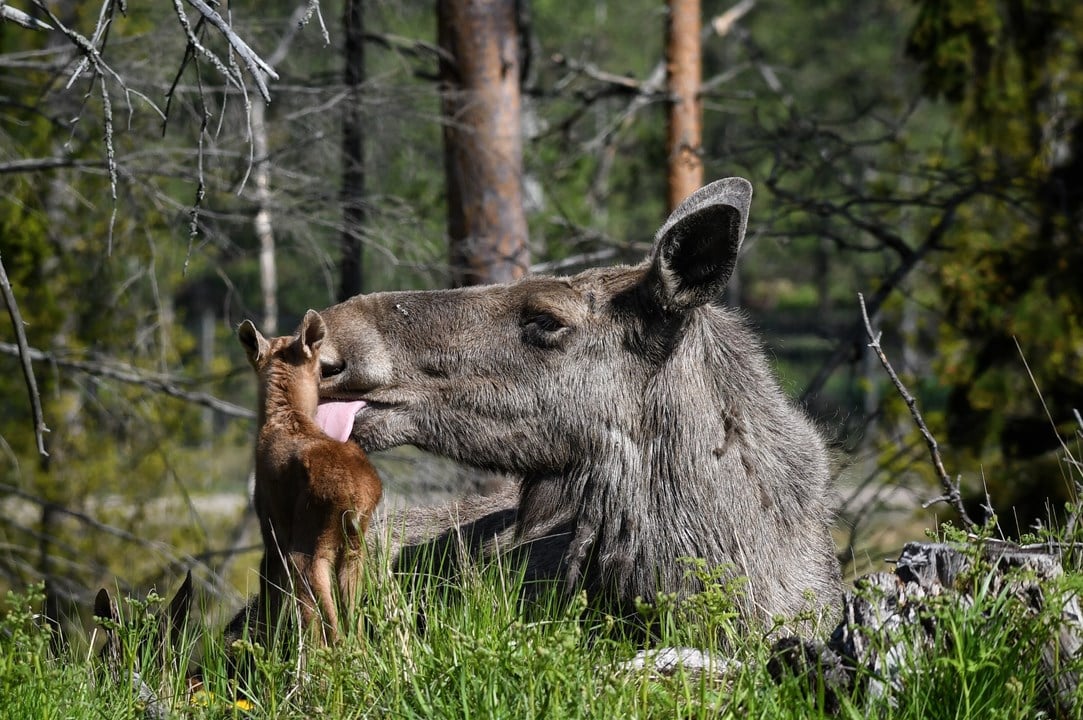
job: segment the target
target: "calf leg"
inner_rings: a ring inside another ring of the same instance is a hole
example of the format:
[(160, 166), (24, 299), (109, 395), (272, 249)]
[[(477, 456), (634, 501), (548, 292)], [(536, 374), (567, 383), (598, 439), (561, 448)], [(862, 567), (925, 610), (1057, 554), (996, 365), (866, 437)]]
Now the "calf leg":
[(318, 538), (313, 562), (312, 591), (323, 614), (328, 642), (337, 642), (339, 630), (338, 611), (334, 594), (333, 582), (337, 561), (342, 549), (343, 541), (336, 521), (332, 520)]
[(337, 576), (340, 601), (348, 615), (352, 615), (357, 603), (358, 591), (365, 553), (364, 535), (368, 525), (368, 515), (354, 510), (343, 511), (341, 519), (342, 547), (337, 559)]

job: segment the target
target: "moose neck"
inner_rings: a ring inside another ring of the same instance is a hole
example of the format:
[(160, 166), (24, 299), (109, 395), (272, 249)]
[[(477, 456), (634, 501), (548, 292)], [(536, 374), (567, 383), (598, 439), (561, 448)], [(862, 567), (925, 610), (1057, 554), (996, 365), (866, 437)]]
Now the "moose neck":
[[(698, 584), (681, 558), (704, 558), (711, 567), (728, 566), (737, 574), (752, 575), (740, 602), (747, 604), (749, 617), (780, 589), (749, 572), (755, 562), (756, 542), (783, 547), (785, 534), (820, 532), (824, 529), (801, 525), (805, 481), (791, 476), (800, 471), (826, 476), (825, 460), (808, 425), (789, 416), (777, 386), (769, 381), (765, 364), (758, 358), (739, 361), (713, 341), (712, 327), (693, 323), (687, 330), (682, 344), (647, 383), (633, 423), (619, 431), (613, 428), (589, 441), (579, 464), (559, 472), (525, 476), (520, 503), (520, 533), (531, 537), (561, 525), (571, 529), (566, 557), (566, 584), (624, 603), (634, 597), (652, 598), (658, 587), (694, 591)], [(674, 387), (696, 388), (695, 394), (673, 392)], [(746, 397), (750, 389), (760, 389), (764, 396)]]

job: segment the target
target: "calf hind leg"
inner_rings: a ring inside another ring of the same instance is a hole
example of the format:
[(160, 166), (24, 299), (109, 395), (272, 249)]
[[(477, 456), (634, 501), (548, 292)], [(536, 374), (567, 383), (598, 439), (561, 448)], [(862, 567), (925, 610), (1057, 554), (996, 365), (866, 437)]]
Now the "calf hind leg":
[(358, 592), (365, 553), (364, 534), (368, 524), (367, 516), (352, 510), (346, 510), (341, 517), (342, 547), (337, 559), (337, 576), (340, 602), (348, 615), (352, 615), (356, 607)]

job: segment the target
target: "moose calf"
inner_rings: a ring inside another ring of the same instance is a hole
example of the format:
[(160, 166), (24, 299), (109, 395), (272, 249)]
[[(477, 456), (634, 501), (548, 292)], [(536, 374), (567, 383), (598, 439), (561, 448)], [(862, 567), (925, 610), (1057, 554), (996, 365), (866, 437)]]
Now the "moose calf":
[(324, 622), (315, 638), (334, 642), (339, 633), (339, 620), (332, 587), (332, 574), (336, 572), (339, 595), (346, 607), (353, 607), (364, 549), (364, 534), (382, 493), (381, 480), (359, 446), (327, 436), (316, 423), (320, 374), (319, 349), (325, 334), (325, 325), (319, 313), (309, 309), (296, 335), (266, 339), (249, 320), (242, 323), (237, 334), (259, 379), (259, 398), (254, 503), (259, 518), (265, 553), (261, 565), (260, 604), (269, 622), (277, 621), (288, 581), (298, 594), (302, 625), (312, 633), (319, 609)]

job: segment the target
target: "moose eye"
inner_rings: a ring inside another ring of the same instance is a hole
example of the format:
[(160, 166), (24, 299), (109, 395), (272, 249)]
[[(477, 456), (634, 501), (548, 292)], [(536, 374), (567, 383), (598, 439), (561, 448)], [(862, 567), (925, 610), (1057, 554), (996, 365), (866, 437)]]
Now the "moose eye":
[(525, 341), (540, 347), (554, 348), (559, 346), (563, 338), (567, 335), (568, 327), (564, 322), (550, 313), (542, 312), (527, 314), (522, 322), (523, 337)]
[(528, 320), (527, 324), (536, 326), (537, 328), (546, 332), (555, 332), (565, 327), (563, 323), (551, 314), (545, 313), (539, 313)]

